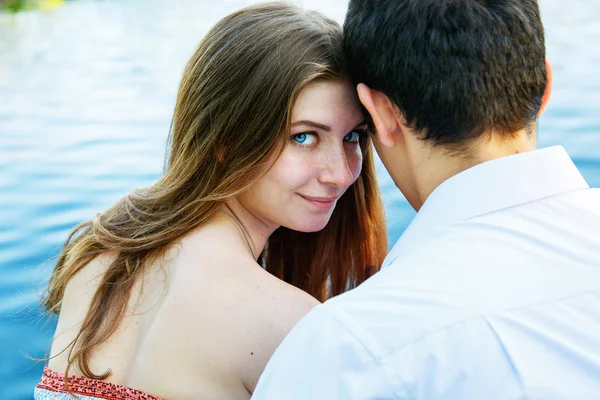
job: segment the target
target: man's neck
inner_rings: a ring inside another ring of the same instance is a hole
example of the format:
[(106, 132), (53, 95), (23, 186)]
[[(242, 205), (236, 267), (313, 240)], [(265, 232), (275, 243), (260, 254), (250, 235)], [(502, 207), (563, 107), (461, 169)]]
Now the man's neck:
[(535, 133), (525, 131), (521, 131), (509, 137), (502, 137), (496, 134), (488, 134), (470, 144), (466, 151), (457, 154), (439, 146), (432, 146), (428, 144), (416, 144), (419, 156), (414, 158), (418, 163), (418, 168), (414, 168), (415, 174), (414, 178), (418, 194), (417, 204), (411, 204), (418, 211), (429, 196), (438, 186), (448, 179), (472, 167), (485, 162), (504, 157), (529, 151), (536, 150), (536, 140)]

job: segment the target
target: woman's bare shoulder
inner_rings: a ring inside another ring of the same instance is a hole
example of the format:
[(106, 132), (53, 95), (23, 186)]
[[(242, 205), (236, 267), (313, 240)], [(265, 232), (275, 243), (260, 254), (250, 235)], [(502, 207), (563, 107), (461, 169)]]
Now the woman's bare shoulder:
[[(69, 281), (66, 287), (65, 294), (63, 300), (63, 305), (66, 303), (71, 303), (69, 300), (75, 297), (73, 303), (80, 307), (91, 300), (91, 297), (100, 283), (104, 274), (108, 268), (115, 260), (118, 254), (115, 252), (106, 252), (99, 255), (93, 259), (77, 272)], [(83, 299), (88, 300), (82, 302)]]
[[(231, 252), (224, 257), (210, 256), (201, 261), (185, 257), (187, 263), (196, 263), (185, 267), (185, 272), (176, 277), (169, 290), (171, 301), (166, 302), (163, 314), (168, 317), (169, 323), (159, 325), (171, 332), (163, 337), (177, 338), (171, 343), (186, 343), (186, 353), (192, 359), (211, 359), (214, 364), (238, 377), (248, 390), (252, 391), (268, 360), (283, 339), (300, 319), (319, 303), (316, 299), (300, 289), (286, 283), (267, 272), (250, 257), (243, 256), (243, 247), (240, 252)], [(211, 251), (217, 251), (221, 244), (215, 244)]]
[(269, 359), (282, 341), (298, 321), (320, 302), (307, 293), (277, 278), (262, 269), (257, 271), (255, 281), (247, 289), (248, 301), (241, 307), (242, 315), (240, 322), (244, 327), (246, 334), (245, 339), (241, 341), (238, 353), (239, 365), (246, 365), (239, 372), (242, 379), (248, 390), (253, 391), (256, 384)]
[[(207, 310), (197, 310), (197, 304), (207, 301), (218, 311), (226, 312), (228, 316), (247, 326), (254, 326), (256, 330), (264, 329), (276, 336), (285, 335), (297, 321), (319, 302), (309, 294), (277, 278), (266, 271), (250, 256), (244, 247), (229, 247), (222, 240), (195, 246), (184, 244), (181, 248), (177, 262), (173, 265), (175, 269), (171, 289), (175, 289), (172, 293), (182, 296), (182, 300), (199, 313)], [(182, 302), (177, 302), (177, 307), (187, 307)]]
[(320, 302), (304, 291), (281, 280), (259, 267), (256, 271), (256, 275), (255, 279), (256, 287), (250, 285), (248, 289), (257, 300), (256, 311), (260, 313), (259, 319), (276, 326), (287, 334), (287, 332), (298, 320)]

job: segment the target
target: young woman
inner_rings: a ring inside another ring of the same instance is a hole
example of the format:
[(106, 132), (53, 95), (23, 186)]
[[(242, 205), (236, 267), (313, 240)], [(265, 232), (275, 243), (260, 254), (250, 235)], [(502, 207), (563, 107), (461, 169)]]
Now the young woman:
[(179, 91), (173, 119), (167, 167), (163, 177), (151, 187), (133, 192), (103, 213), (77, 227), (69, 237), (52, 274), (44, 306), (50, 311), (60, 315), (49, 364), (36, 391), (36, 398), (67, 398), (69, 391), (95, 398), (248, 399), (269, 357), (292, 326), (315, 304), (361, 283), (379, 268), (387, 249), (382, 206), (376, 182), (373, 155), (364, 118), (353, 86), (348, 80), (342, 52), (342, 34), (339, 25), (319, 14), (281, 3), (248, 7), (221, 20), (206, 36), (187, 65)]

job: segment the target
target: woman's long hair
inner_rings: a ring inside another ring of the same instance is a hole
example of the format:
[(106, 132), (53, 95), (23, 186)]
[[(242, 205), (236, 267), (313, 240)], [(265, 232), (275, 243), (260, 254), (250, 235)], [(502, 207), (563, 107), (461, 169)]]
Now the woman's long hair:
[[(314, 80), (347, 80), (342, 49), (342, 33), (338, 24), (316, 12), (306, 11), (286, 3), (271, 3), (246, 8), (225, 17), (208, 32), (188, 63), (180, 85), (171, 126), (170, 147), (163, 176), (151, 187), (132, 192), (103, 213), (77, 226), (68, 237), (51, 277), (43, 303), (48, 312), (60, 313), (62, 299), (69, 280), (97, 256), (110, 251), (117, 255), (102, 277), (78, 334), (68, 348), (69, 357), (66, 375), (74, 363), (85, 376), (95, 379), (107, 379), (111, 370), (96, 375), (89, 367), (90, 355), (114, 333), (125, 315), (132, 287), (150, 263), (161, 258), (175, 241), (204, 223), (229, 199), (244, 191), (265, 173), (281, 154), (290, 125), (292, 107), (301, 89)], [(387, 250), (387, 243), (382, 205), (375, 176), (372, 147), (368, 137), (361, 139), (363, 158), (362, 174), (341, 198), (326, 228), (317, 233), (300, 233), (282, 227), (271, 236), (259, 261), (270, 273), (322, 300), (358, 285), (379, 268)]]

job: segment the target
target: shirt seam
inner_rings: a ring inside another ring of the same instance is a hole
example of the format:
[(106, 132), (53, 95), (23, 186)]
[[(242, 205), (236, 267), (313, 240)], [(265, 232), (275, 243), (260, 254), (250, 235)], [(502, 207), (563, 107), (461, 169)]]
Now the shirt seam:
[(428, 337), (453, 327), (457, 325), (473, 321), (477, 319), (483, 318), (483, 319), (495, 316), (501, 313), (506, 312), (517, 311), (529, 307), (535, 307), (549, 304), (591, 294), (596, 294), (600, 292), (600, 288), (588, 291), (566, 296), (548, 301), (544, 301), (540, 302), (511, 308), (496, 312), (489, 313), (480, 313), (451, 323), (437, 329), (431, 330), (401, 346), (391, 349), (381, 360), (385, 362), (387, 359), (392, 357), (406, 348), (428, 338)]
[(482, 316), (482, 319), (486, 325), (487, 325), (495, 339), (502, 351), (502, 352), (514, 374), (523, 393), (525, 393), (525, 388), (522, 376), (519, 372), (513, 360), (499, 336), (491, 323), (486, 316)]
[(384, 371), (384, 367), (387, 362), (387, 357), (375, 355), (373, 349), (365, 343), (359, 335), (354, 329), (350, 329), (345, 322), (340, 317), (350, 322), (355, 329), (360, 330), (361, 334), (370, 340), (368, 342), (377, 343), (370, 333), (366, 331), (358, 321), (357, 321), (350, 315), (340, 308), (330, 304), (324, 304), (321, 310), (334, 320), (364, 349), (371, 358), (374, 364), (378, 366), (379, 372), (387, 384), (390, 391), (393, 395), (395, 399), (400, 399), (397, 393), (396, 386), (401, 386), (404, 391), (407, 391), (402, 382), (395, 385), (391, 382), (387, 375)]
[[(326, 303), (319, 308), (337, 323), (342, 328), (366, 351), (373, 361), (379, 368), (379, 372), (387, 384), (395, 399), (401, 399), (397, 392), (401, 390), (405, 393), (409, 393), (404, 383), (401, 379), (397, 380), (391, 380), (387, 373), (385, 373), (385, 366), (392, 362), (393, 358), (399, 353), (410, 346), (427, 339), (433, 335), (447, 330), (452, 327), (479, 319), (483, 320), (491, 331), (496, 341), (502, 349), (503, 353), (515, 376), (522, 390), (524, 390), (522, 378), (518, 372), (514, 363), (509, 357), (502, 344), (488, 320), (488, 318), (498, 314), (499, 312), (487, 314), (480, 313), (476, 315), (456, 321), (434, 330), (429, 331), (401, 346), (390, 349), (385, 355), (383, 350), (379, 351), (380, 355), (376, 355), (374, 350), (360, 337), (363, 336), (377, 348), (377, 342), (371, 334), (352, 316), (339, 307)], [(505, 312), (515, 311), (529, 307), (536, 307), (600, 292), (600, 288), (567, 296), (547, 301), (515, 307), (508, 309), (500, 311)], [(355, 329), (351, 329), (350, 325)]]

